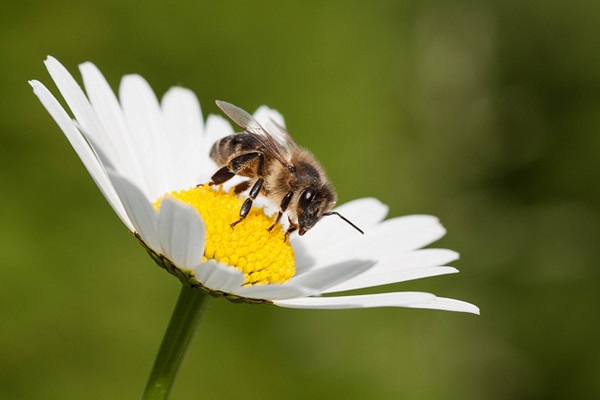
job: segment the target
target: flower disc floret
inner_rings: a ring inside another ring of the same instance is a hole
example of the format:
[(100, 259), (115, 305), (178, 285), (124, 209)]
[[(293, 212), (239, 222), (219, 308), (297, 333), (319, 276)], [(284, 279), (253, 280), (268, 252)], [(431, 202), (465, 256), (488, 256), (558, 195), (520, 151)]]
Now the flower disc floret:
[(154, 204), (158, 210), (163, 199), (168, 197), (178, 199), (195, 208), (201, 216), (206, 226), (206, 241), (202, 262), (214, 260), (221, 263), (235, 267), (244, 273), (246, 285), (283, 283), (289, 280), (295, 273), (294, 263), (294, 252), (288, 240), (284, 240), (284, 234), (281, 224), (277, 224), (270, 232), (268, 228), (273, 224), (273, 217), (267, 216), (262, 208), (254, 207), (243, 221), (232, 228), (231, 223), (239, 220), (239, 213), (243, 200), (234, 195), (233, 191), (226, 192), (221, 189), (215, 190), (209, 186), (205, 185), (166, 194)]

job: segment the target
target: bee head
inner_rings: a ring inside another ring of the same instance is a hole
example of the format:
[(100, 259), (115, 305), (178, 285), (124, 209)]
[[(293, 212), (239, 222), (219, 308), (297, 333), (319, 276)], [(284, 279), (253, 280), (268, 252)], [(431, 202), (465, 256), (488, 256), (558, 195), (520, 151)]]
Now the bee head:
[(314, 226), (324, 214), (330, 210), (335, 205), (336, 197), (333, 191), (325, 187), (322, 188), (308, 187), (301, 192), (297, 204), (298, 220), (299, 230), (298, 232), (301, 236)]
[(365, 233), (353, 223), (338, 212), (330, 210), (334, 207), (336, 200), (336, 196), (334, 191), (326, 186), (320, 189), (309, 187), (301, 192), (297, 207), (298, 213), (298, 233), (301, 236), (314, 226), (323, 216), (335, 215), (339, 217), (363, 235)]

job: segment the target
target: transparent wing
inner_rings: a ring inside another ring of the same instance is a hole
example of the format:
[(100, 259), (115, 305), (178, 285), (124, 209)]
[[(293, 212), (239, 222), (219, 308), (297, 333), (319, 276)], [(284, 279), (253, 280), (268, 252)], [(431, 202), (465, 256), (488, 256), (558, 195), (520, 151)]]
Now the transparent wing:
[(273, 119), (269, 119), (266, 126), (267, 130), (278, 142), (286, 144), (286, 148), (290, 149), (297, 146), (297, 145), (287, 130)]
[(271, 154), (276, 159), (289, 170), (293, 172), (293, 166), (291, 163), (291, 150), (295, 143), (287, 131), (278, 124), (271, 120), (268, 123), (267, 128), (263, 127), (252, 115), (240, 108), (228, 102), (217, 100), (216, 104), (227, 116), (247, 133), (256, 138)]

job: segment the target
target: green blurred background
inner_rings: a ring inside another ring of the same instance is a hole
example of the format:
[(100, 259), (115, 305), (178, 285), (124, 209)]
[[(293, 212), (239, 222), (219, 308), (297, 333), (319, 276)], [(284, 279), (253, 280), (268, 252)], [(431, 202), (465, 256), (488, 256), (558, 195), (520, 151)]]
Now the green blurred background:
[(50, 53), (78, 75), (77, 64), (89, 60), (99, 66), (115, 89), (122, 74), (140, 73), (161, 96), (172, 85), (182, 85), (196, 91), (206, 113), (217, 113), (214, 99), (225, 99), (252, 111), (263, 102), (282, 111), (297, 141), (314, 151), (335, 183), (342, 201), (374, 195), (390, 206), (390, 216), (425, 212), (439, 216), (450, 233), (436, 245), (461, 251), (460, 274), (393, 285), (395, 290), (422, 290), (475, 303), (482, 308), (482, 316), (422, 310), (392, 309), (329, 311), (293, 310), (213, 301), (179, 375), (172, 399), (256, 398), (261, 399), (600, 399), (599, 279), (598, 242), (600, 231), (600, 9), (597, 1), (388, 1), (220, 2), (7, 1), (0, 6), (0, 179), (0, 257), (0, 399), (134, 399), (140, 396), (178, 292), (179, 283), (154, 265), (112, 212), (54, 122), (34, 96), (26, 80), (34, 78), (51, 83), (42, 61)]

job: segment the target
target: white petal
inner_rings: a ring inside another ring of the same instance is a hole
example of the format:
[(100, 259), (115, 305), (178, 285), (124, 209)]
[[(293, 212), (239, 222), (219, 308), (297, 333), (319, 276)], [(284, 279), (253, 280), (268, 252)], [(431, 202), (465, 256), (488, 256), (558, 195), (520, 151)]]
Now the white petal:
[(463, 312), (475, 314), (480, 315), (480, 308), (470, 303), (459, 300), (441, 297), (437, 297), (434, 301), (422, 304), (414, 305), (413, 308), (432, 309), (451, 311)]
[(64, 133), (98, 187), (113, 209), (126, 226), (133, 232), (133, 226), (127, 215), (123, 206), (108, 177), (106, 172), (93, 151), (81, 133), (76, 127), (72, 120), (54, 97), (43, 84), (37, 81), (29, 81), (33, 88), (34, 92)]
[(232, 292), (233, 293), (240, 296), (255, 299), (259, 299), (274, 300), (287, 299), (308, 296), (306, 295), (314, 294), (314, 290), (291, 284), (265, 284), (263, 285), (255, 285), (242, 287)]
[(243, 287), (234, 292), (234, 294), (250, 298), (274, 300), (289, 299), (317, 294), (321, 293), (324, 289), (357, 275), (367, 270), (375, 263), (371, 261), (359, 260), (353, 260), (329, 266), (318, 271), (310, 272), (303, 275), (294, 277), (289, 281), (283, 284), (257, 285)]
[(206, 122), (204, 135), (203, 136), (202, 145), (198, 150), (198, 156), (201, 163), (200, 167), (201, 173), (199, 179), (199, 183), (205, 183), (209, 181), (212, 175), (216, 172), (218, 168), (216, 164), (209, 156), (210, 151), (214, 143), (224, 137), (234, 133), (232, 126), (223, 117), (215, 115), (209, 115)]
[(323, 293), (329, 293), (353, 290), (384, 285), (423, 278), (455, 273), (459, 272), (456, 268), (445, 266), (437, 266), (435, 267), (429, 267), (413, 269), (404, 269), (377, 273), (367, 274), (366, 273), (328, 289)]
[(446, 232), (436, 217), (425, 215), (410, 215), (391, 219), (381, 223), (365, 234), (365, 238), (369, 238), (370, 244), (380, 255), (389, 252), (393, 252), (397, 254), (402, 251), (408, 251), (420, 248), (429, 244), (441, 238)]
[(389, 211), (389, 207), (377, 199), (375, 198), (360, 198), (341, 205), (334, 210), (342, 214), (362, 229), (368, 229), (380, 222), (386, 217)]
[(108, 167), (114, 168), (114, 163), (109, 157), (111, 143), (106, 140), (106, 133), (103, 125), (91, 104), (79, 85), (62, 64), (55, 59), (49, 56), (45, 61), (45, 65), (76, 119), (76, 125), (78, 129), (86, 138), (89, 141), (97, 156), (106, 169)]
[(335, 292), (382, 285), (440, 275), (459, 272), (454, 268), (445, 266), (441, 267), (440, 266), (455, 260), (459, 257), (458, 253), (451, 250), (443, 249), (422, 249), (397, 255), (392, 253), (382, 255), (376, 265), (364, 273), (354, 278), (348, 280), (334, 287), (330, 288), (327, 292)]
[[(312, 251), (315, 248), (322, 247), (332, 242), (335, 242), (346, 237), (355, 237), (360, 234), (343, 220), (334, 215), (322, 218), (308, 233), (301, 237), (294, 236), (292, 240), (304, 242)], [(374, 198), (362, 198), (346, 203), (334, 209), (367, 233), (371, 228), (383, 220), (388, 212), (389, 208), (378, 200)]]
[(175, 265), (181, 268), (190, 270), (199, 265), (201, 261), (204, 250), (205, 242), (205, 225), (197, 211), (192, 207), (180, 201), (171, 198), (167, 198), (162, 201), (159, 214), (159, 220), (158, 225), (161, 245), (164, 255), (168, 257)]
[(274, 109), (270, 108), (266, 105), (262, 105), (255, 111), (253, 115), (256, 120), (264, 127), (269, 124), (271, 120), (275, 122), (281, 126), (285, 127), (285, 122), (284, 118), (281, 113)]
[(413, 215), (387, 220), (373, 227), (358, 237), (348, 238), (327, 245), (312, 251), (309, 255), (320, 266), (329, 264), (335, 260), (356, 258), (373, 259), (380, 259), (382, 255), (391, 254), (398, 255), (424, 246), (440, 238), (445, 234), (445, 230), (441, 225), (436, 217), (421, 215)]
[(274, 304), (284, 307), (295, 308), (308, 308), (331, 309), (354, 308), (393, 307), (423, 308), (465, 312), (479, 314), (479, 309), (475, 306), (471, 304), (453, 299), (439, 298), (432, 294), (419, 292), (398, 292), (394, 293), (386, 293), (366, 295), (331, 297), (314, 297), (286, 300), (275, 301)]
[(242, 272), (233, 267), (212, 261), (208, 261), (200, 264), (199, 266), (194, 269), (195, 278), (205, 286), (210, 289), (218, 291), (222, 291), (228, 293), (232, 293), (239, 289), (244, 282), (244, 276)]
[[(356, 240), (360, 239), (362, 235), (335, 215), (322, 218), (311, 230), (302, 237), (292, 235), (291, 242), (296, 252), (296, 256), (297, 264), (301, 270), (303, 266), (312, 265), (319, 259), (320, 254), (330, 254), (328, 247), (335, 243), (345, 243), (345, 239)], [(374, 198), (363, 198), (346, 203), (335, 209), (338, 212), (354, 223), (360, 228), (366, 232), (370, 232), (370, 230), (384, 219), (388, 212), (389, 208), (378, 200)]]
[(170, 184), (169, 179), (173, 174), (170, 168), (169, 158), (173, 156), (166, 151), (169, 147), (158, 101), (148, 83), (141, 77), (137, 75), (128, 75), (123, 78), (119, 90), (119, 96), (129, 131), (141, 164), (147, 189), (144, 193), (148, 198), (153, 200), (174, 189)]
[(446, 232), (445, 228), (441, 225), (437, 217), (429, 215), (411, 215), (407, 216), (394, 218), (379, 225), (381, 229), (378, 233), (384, 239), (388, 234), (390, 239), (386, 246), (382, 246), (396, 251), (403, 250), (414, 250), (428, 245), (444, 236)]
[(205, 136), (207, 141), (210, 145), (207, 149), (207, 156), (213, 143), (222, 138), (229, 135), (233, 134), (235, 132), (230, 123), (226, 119), (219, 115), (212, 115), (212, 114), (208, 116), (206, 123)]
[(388, 293), (361, 295), (332, 297), (311, 297), (281, 301), (276, 302), (277, 305), (293, 308), (319, 308), (328, 309), (351, 308), (364, 308), (394, 306), (408, 307), (417, 304), (426, 303), (436, 299), (435, 295), (429, 293), (417, 292), (398, 292), (396, 293)]
[(130, 180), (145, 192), (145, 183), (139, 154), (130, 134), (120, 105), (116, 96), (105, 78), (94, 64), (88, 62), (80, 65), (80, 69), (86, 90), (91, 103), (104, 129), (93, 133), (94, 140), (100, 147), (113, 166), (116, 172)]
[(176, 87), (170, 89), (164, 96), (161, 102), (168, 139), (169, 150), (174, 156), (170, 159), (173, 164), (171, 168), (174, 173), (172, 179), (174, 188), (188, 188), (200, 183), (201, 162), (201, 149), (203, 138), (203, 123), (200, 105), (194, 93), (187, 89)]
[(57, 87), (73, 113), (75, 118), (86, 133), (90, 134), (92, 138), (99, 142), (103, 134), (104, 129), (90, 103), (81, 88), (64, 66), (53, 57), (49, 56), (45, 61), (46, 66)]
[(109, 170), (108, 173), (115, 189), (123, 203), (124, 208), (136, 231), (147, 245), (157, 253), (164, 254), (160, 241), (158, 225), (158, 214), (145, 195), (142, 191), (127, 179), (119, 175), (115, 172)]
[(365, 272), (375, 264), (375, 261), (354, 259), (337, 263), (326, 267), (300, 274), (292, 278), (288, 283), (314, 289), (318, 294), (328, 288), (337, 285)]
[[(399, 254), (389, 253), (391, 254), (381, 255), (380, 260), (385, 262), (390, 265), (390, 269), (402, 268), (407, 269), (411, 269), (423, 267), (427, 267), (446, 264), (456, 260), (459, 258), (459, 254), (455, 251), (447, 249), (442, 249), (428, 248), (426, 249), (421, 249)], [(393, 262), (396, 266), (391, 265)]]

